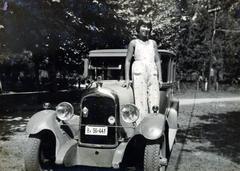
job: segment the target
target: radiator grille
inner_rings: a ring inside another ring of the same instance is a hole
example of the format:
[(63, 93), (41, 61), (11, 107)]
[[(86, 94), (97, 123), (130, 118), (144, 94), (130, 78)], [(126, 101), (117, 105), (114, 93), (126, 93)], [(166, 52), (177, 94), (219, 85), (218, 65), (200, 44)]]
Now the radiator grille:
[[(115, 108), (115, 102), (112, 98), (104, 96), (88, 96), (83, 99), (82, 108), (86, 107), (88, 110), (88, 115), (89, 116), (85, 117), (81, 114), (81, 122), (80, 129), (81, 127), (80, 134), (80, 142), (82, 143), (93, 144), (108, 145), (112, 145), (116, 143), (116, 129), (115, 125), (110, 125), (108, 121), (109, 116), (114, 116), (116, 119)], [(89, 135), (85, 135), (85, 129), (86, 125), (93, 126), (108, 126), (108, 134), (105, 136)]]

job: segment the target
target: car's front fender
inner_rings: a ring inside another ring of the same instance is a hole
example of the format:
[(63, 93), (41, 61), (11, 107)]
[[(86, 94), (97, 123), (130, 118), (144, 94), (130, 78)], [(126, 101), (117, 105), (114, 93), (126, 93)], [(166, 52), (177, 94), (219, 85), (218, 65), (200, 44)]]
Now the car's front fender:
[(27, 130), (28, 135), (35, 135), (41, 132), (48, 131), (52, 132), (54, 134), (56, 141), (56, 154), (57, 154), (59, 150), (70, 138), (69, 139), (66, 135), (65, 137), (61, 131), (60, 126), (56, 118), (56, 114), (54, 110), (43, 110), (39, 112), (38, 112), (31, 117), (27, 125), (26, 132)]
[(28, 134), (36, 134), (40, 132), (45, 129), (50, 130), (55, 130), (58, 126), (58, 124), (56, 120), (56, 115), (54, 110), (43, 110), (39, 112), (38, 112), (31, 117), (27, 125), (27, 126), (26, 130)]
[(149, 116), (145, 117), (140, 123), (137, 127), (136, 130), (136, 134), (140, 134), (144, 136), (147, 139), (151, 140), (155, 140), (159, 138), (163, 135), (165, 127), (165, 121), (166, 119), (164, 114), (149, 114)]

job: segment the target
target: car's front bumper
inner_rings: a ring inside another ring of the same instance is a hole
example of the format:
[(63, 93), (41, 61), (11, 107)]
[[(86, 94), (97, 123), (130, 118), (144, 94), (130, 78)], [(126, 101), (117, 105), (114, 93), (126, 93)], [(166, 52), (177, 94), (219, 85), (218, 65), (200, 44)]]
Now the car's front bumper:
[(122, 161), (127, 144), (127, 142), (123, 142), (119, 144), (116, 148), (91, 148), (87, 147), (79, 146), (76, 140), (72, 140), (68, 142), (61, 148), (61, 149), (56, 157), (56, 164), (64, 164), (64, 165), (69, 167), (78, 165), (83, 166), (102, 167), (111, 168), (119, 168), (120, 164)]

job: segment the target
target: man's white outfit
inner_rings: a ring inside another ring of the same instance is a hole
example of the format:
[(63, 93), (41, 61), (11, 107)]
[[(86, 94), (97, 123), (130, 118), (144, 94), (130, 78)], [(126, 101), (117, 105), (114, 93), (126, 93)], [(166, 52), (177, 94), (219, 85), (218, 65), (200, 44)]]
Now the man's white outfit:
[(138, 108), (140, 113), (140, 116), (137, 122), (138, 125), (143, 119), (145, 117), (150, 113), (153, 113), (152, 108), (154, 106), (159, 106), (160, 96), (159, 87), (158, 76), (157, 67), (155, 61), (155, 53), (154, 44), (153, 40), (149, 40), (145, 42), (141, 40), (137, 39), (136, 38), (134, 57), (134, 61), (132, 67), (132, 73), (133, 85), (135, 104)]

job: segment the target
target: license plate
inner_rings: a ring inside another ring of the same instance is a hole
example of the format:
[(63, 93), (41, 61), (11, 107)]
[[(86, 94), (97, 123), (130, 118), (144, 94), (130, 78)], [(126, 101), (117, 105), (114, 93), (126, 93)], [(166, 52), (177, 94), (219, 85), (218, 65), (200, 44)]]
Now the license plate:
[(108, 127), (104, 127), (92, 126), (86, 126), (85, 129), (85, 134), (88, 135), (94, 135), (103, 136), (107, 136), (108, 132)]

